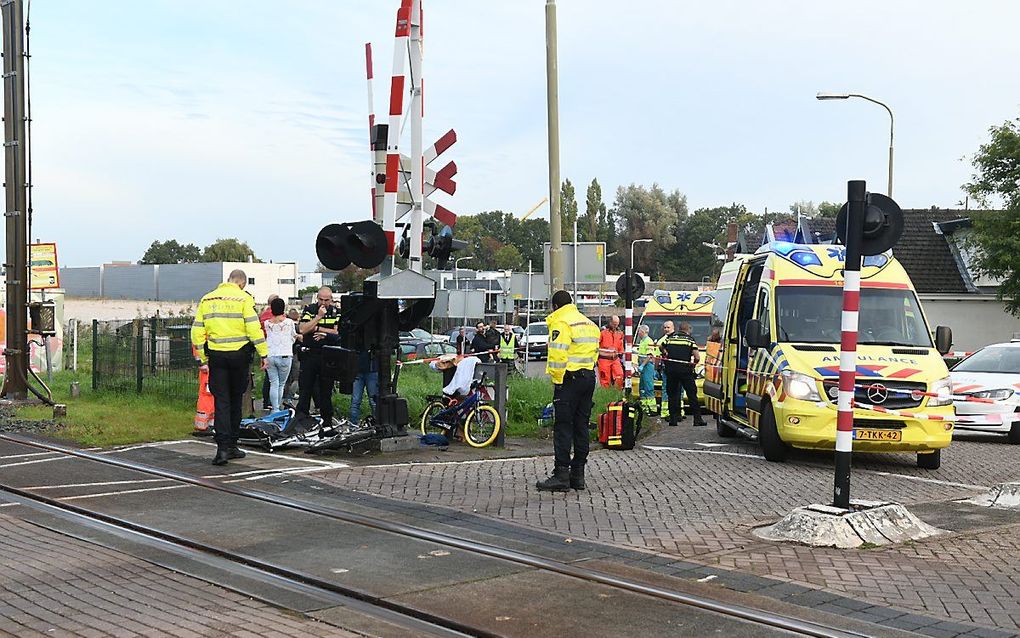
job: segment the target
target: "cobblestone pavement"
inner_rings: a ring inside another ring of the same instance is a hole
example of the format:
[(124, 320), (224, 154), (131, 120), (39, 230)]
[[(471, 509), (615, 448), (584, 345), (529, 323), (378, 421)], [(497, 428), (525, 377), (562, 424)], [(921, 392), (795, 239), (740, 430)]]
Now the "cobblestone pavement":
[(71, 538), (0, 513), (0, 636), (171, 636), (181, 638), (232, 636), (251, 638), (268, 635), (291, 636), (352, 637), (357, 635), (249, 598), (198, 579), (185, 576), (113, 550)]
[[(631, 452), (597, 452), (588, 460), (589, 491), (563, 494), (538, 493), (532, 482), (550, 469), (550, 457), (507, 459), (473, 463), (434, 463), (354, 467), (315, 475), (315, 480), (370, 494), (442, 506), (578, 538), (657, 552), (675, 559), (772, 578), (860, 599), (869, 609), (861, 618), (881, 611), (878, 604), (952, 620), (1011, 630), (1020, 629), (1020, 606), (1013, 594), (1020, 583), (1020, 568), (1014, 566), (1020, 543), (1020, 514), (1000, 520), (991, 530), (963, 524), (952, 534), (921, 542), (873, 550), (818, 549), (764, 542), (750, 534), (751, 528), (774, 521), (798, 505), (831, 502), (833, 474), (830, 454), (798, 452), (786, 464), (764, 462), (754, 442), (718, 438), (713, 428), (694, 429), (689, 426), (661, 431)], [(853, 497), (904, 503), (922, 515), (979, 493), (997, 482), (1020, 479), (1020, 447), (977, 437), (958, 441), (944, 452), (942, 468), (936, 471), (917, 469), (914, 455), (856, 455), (852, 480)], [(967, 629), (927, 626), (924, 620), (907, 615), (890, 624), (936, 636), (961, 635)]]

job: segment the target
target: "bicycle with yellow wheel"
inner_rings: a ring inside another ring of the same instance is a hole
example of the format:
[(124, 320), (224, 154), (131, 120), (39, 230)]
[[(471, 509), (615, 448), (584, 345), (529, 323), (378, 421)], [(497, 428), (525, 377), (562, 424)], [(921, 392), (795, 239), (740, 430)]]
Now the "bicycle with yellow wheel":
[(490, 445), (498, 436), (501, 426), (501, 420), (498, 412), (483, 397), (480, 389), (486, 380), (484, 374), (481, 379), (473, 382), (469, 394), (461, 400), (444, 395), (431, 395), (427, 397), (428, 404), (422, 415), (420, 427), (422, 434), (442, 434), (449, 438), (461, 438), (470, 446), (480, 448)]

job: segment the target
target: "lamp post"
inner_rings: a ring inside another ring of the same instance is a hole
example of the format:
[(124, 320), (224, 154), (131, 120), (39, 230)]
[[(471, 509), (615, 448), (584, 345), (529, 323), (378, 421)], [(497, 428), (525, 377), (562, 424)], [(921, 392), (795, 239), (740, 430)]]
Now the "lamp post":
[(890, 129), (888, 159), (888, 177), (887, 194), (891, 199), (893, 192), (893, 175), (894, 153), (894, 118), (893, 113), (888, 105), (876, 99), (861, 94), (841, 93), (831, 93), (821, 92), (816, 94), (816, 100), (845, 100), (851, 98), (859, 98), (881, 106), (888, 112), (890, 119)]
[[(461, 261), (474, 259), (473, 256), (464, 256), (464, 257), (455, 258), (454, 271), (455, 290), (460, 291), (459, 285), (458, 272), (459, 262)], [(462, 309), (464, 317), (464, 326), (467, 322), (467, 316), (466, 298), (462, 295)]]
[(636, 239), (631, 242), (631, 248), (630, 255), (631, 253), (630, 267), (633, 272), (634, 266), (634, 248), (635, 244), (645, 242), (651, 242), (654, 240), (650, 238), (643, 239)]

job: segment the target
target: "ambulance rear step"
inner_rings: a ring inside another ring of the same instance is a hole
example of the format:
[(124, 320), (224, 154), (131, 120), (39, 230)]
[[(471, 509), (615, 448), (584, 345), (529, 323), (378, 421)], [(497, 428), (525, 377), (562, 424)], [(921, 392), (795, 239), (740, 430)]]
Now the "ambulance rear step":
[(758, 440), (758, 434), (755, 429), (745, 426), (735, 421), (717, 415), (719, 422), (728, 427), (737, 433), (749, 439), (754, 440)]

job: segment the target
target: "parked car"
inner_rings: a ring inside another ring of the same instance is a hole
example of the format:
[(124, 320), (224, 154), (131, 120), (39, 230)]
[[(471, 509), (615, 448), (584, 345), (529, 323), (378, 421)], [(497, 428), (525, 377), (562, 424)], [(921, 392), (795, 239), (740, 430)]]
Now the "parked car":
[(402, 331), (398, 334), (401, 341), (406, 341), (417, 340), (429, 342), (443, 339), (437, 339), (436, 336), (428, 331), (421, 328), (415, 328), (410, 331)]
[[(448, 337), (449, 343), (455, 346), (459, 331), (461, 327), (457, 327), (448, 332)], [(476, 331), (474, 325), (470, 326), (464, 326), (466, 339), (469, 345)]]
[(548, 352), (548, 325), (544, 322), (532, 322), (525, 328), (523, 338), (521, 339), (522, 345), (527, 344), (528, 358), (543, 359), (547, 358)]
[[(956, 413), (958, 417), (987, 418), (992, 415), (994, 420), (1001, 420), (1001, 423), (957, 423), (955, 429), (999, 433), (1005, 434), (1011, 444), (1020, 444), (1020, 375), (1020, 342), (1015, 342), (988, 345), (955, 365), (950, 372), (955, 400)], [(970, 397), (985, 401), (969, 401)]]
[(445, 354), (449, 354), (456, 353), (456, 349), (452, 344), (436, 341), (414, 340), (403, 340), (400, 344), (400, 350), (399, 359), (402, 361), (407, 361), (426, 358), (433, 358)]

